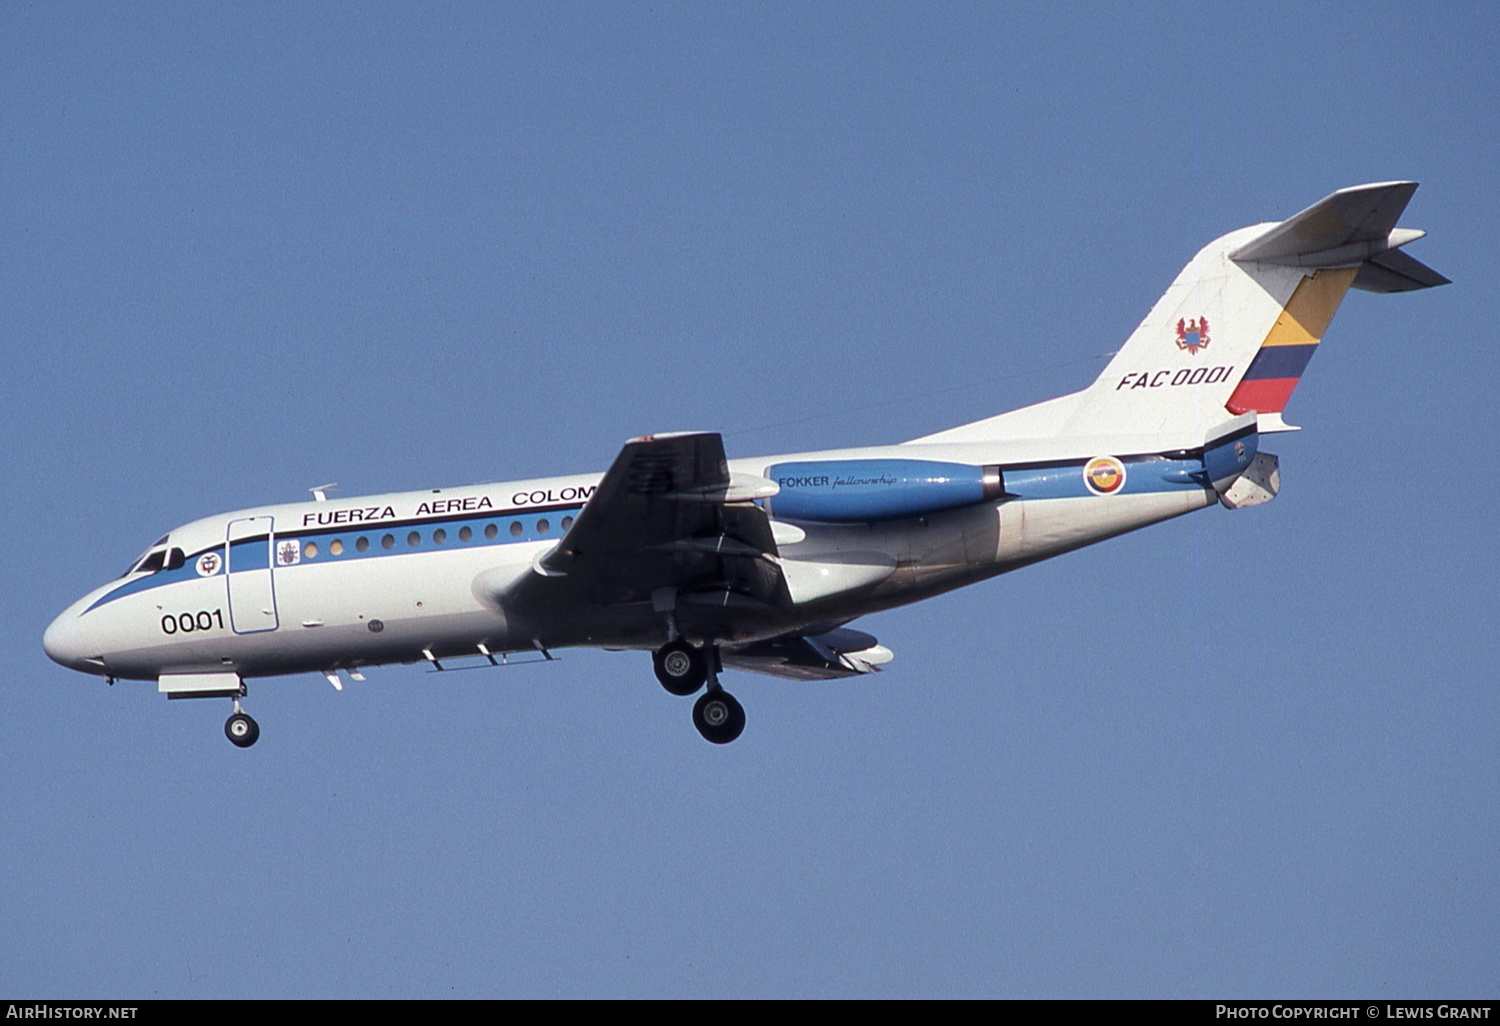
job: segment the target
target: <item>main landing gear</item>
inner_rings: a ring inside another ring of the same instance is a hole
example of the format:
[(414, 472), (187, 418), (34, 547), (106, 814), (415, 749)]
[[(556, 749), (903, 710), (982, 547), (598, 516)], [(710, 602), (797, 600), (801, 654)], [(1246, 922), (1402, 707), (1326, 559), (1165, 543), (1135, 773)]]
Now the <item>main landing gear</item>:
[(700, 649), (679, 638), (668, 642), (653, 653), (653, 663), (657, 678), (667, 691), (679, 697), (686, 697), (695, 693), (707, 682), (708, 688), (695, 704), (693, 711), (693, 724), (705, 739), (716, 744), (726, 744), (738, 738), (745, 727), (745, 713), (739, 702), (719, 685), (717, 680), (718, 664), (717, 652), (711, 647)]
[(716, 744), (726, 744), (738, 738), (745, 727), (745, 714), (741, 704), (730, 694), (717, 686), (703, 693), (696, 702), (693, 711), (693, 723), (706, 740)]
[(247, 748), (253, 745), (258, 739), (260, 732), (257, 722), (241, 709), (238, 698), (234, 702), (234, 712), (227, 720), (224, 727), (225, 733), (230, 742), (241, 748)]
[(653, 654), (654, 669), (658, 680), (667, 691), (675, 696), (684, 697), (695, 694), (708, 677), (707, 662), (702, 651), (683, 640), (679, 639), (668, 642)]

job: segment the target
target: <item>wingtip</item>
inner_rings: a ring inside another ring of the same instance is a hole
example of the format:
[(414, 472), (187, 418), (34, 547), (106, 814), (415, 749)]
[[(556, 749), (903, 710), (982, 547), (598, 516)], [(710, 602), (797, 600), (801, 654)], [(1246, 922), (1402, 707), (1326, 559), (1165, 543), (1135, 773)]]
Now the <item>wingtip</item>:
[(1399, 187), (1409, 187), (1414, 190), (1420, 183), (1410, 180), (1394, 180), (1359, 184), (1338, 189), (1334, 194), (1341, 194)]
[(716, 432), (693, 430), (658, 432), (628, 439), (627, 444), (634, 443), (646, 443), (688, 437), (698, 437), (718, 434)]

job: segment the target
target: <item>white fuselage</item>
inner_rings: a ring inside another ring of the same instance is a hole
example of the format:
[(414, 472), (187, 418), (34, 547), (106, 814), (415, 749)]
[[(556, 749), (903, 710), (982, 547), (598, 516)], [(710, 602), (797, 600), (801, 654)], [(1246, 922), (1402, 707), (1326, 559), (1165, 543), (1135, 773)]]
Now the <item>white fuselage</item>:
[[(165, 674), (234, 673), (244, 678), (566, 646), (654, 649), (667, 639), (667, 621), (648, 605), (596, 601), (565, 609), (509, 609), (501, 597), (510, 583), (540, 570), (535, 562), (557, 544), (600, 481), (595, 474), (253, 508), (194, 521), (174, 530), (149, 551), (142, 568), (91, 592), (56, 619), (43, 640), (49, 654), (62, 665), (113, 678), (155, 679)], [(1079, 451), (1048, 488), (929, 515), (867, 523), (777, 523), (779, 559), (795, 601), (789, 609), (749, 620), (741, 636), (693, 639), (728, 644), (847, 621), (866, 613), (904, 604), (1215, 503), (1214, 489), (1135, 472), (1120, 494), (1090, 495), (1076, 479), (1077, 467), (1098, 451)], [(1049, 454), (991, 445), (898, 446), (732, 461), (731, 471), (759, 475), (773, 463), (812, 459), (931, 458), (981, 464)], [(1149, 466), (1171, 467), (1164, 456)]]

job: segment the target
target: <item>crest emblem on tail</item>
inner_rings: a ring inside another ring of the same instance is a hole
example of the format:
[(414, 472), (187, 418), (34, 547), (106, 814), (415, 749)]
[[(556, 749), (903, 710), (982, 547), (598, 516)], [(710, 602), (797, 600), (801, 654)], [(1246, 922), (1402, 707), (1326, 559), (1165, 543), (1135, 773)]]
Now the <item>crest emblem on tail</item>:
[(1179, 319), (1176, 328), (1176, 343), (1178, 347), (1195, 355), (1209, 345), (1210, 339), (1208, 332), (1209, 328), (1206, 317), (1201, 317), (1193, 320)]

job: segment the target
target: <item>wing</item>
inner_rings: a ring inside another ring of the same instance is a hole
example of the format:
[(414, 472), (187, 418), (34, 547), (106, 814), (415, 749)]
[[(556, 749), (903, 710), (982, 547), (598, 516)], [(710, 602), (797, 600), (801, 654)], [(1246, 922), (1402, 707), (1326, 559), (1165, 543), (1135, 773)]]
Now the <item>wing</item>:
[(792, 605), (767, 516), (753, 501), (776, 493), (776, 484), (759, 477), (729, 474), (721, 437), (715, 433), (684, 433), (636, 438), (626, 444), (560, 543), (534, 563), (534, 570), (508, 589), (504, 602), (514, 608), (569, 610), (571, 615), (592, 616), (615, 607), (644, 606), (658, 614), (674, 608), (686, 634), (690, 625), (705, 636), (723, 631), (739, 617), (782, 612)]
[(838, 629), (814, 636), (792, 636), (721, 649), (721, 662), (728, 667), (797, 680), (820, 680), (846, 678), (876, 672), (893, 658), (893, 653), (870, 635), (850, 629)]

